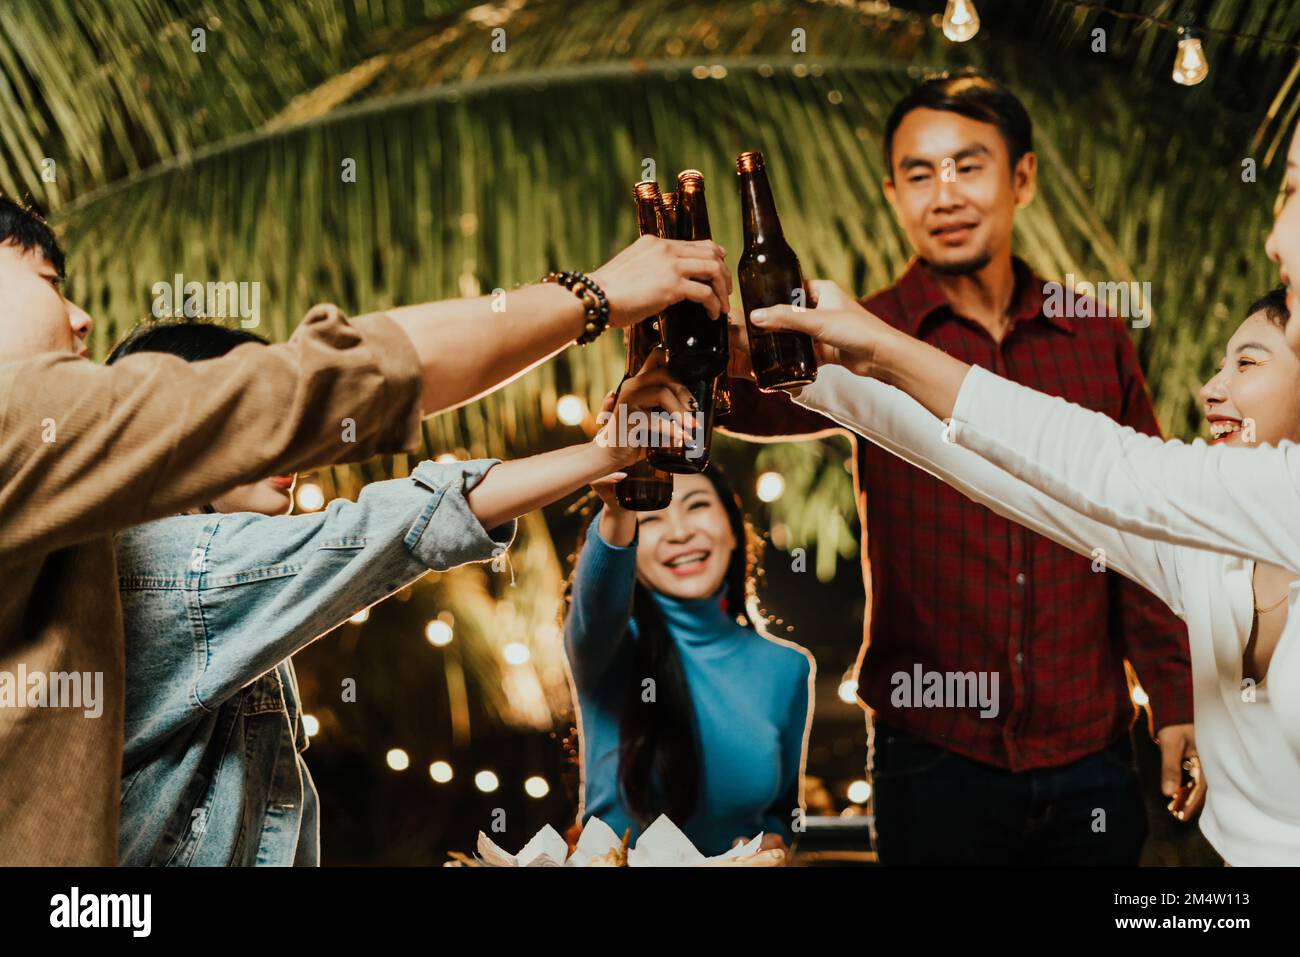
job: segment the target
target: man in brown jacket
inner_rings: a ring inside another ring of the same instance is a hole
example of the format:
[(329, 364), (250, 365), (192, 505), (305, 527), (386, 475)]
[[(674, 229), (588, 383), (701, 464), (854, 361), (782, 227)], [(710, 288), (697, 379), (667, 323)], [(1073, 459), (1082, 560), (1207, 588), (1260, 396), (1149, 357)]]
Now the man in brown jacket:
[[(347, 319), (334, 306), (313, 307), (286, 345), (237, 349), (227, 357), (193, 365), (166, 354), (140, 354), (107, 368), (86, 361), (82, 342), (92, 329), (90, 316), (62, 296), (64, 256), (48, 226), (28, 211), (0, 196), (0, 581), (0, 864), (114, 865), (123, 729), (123, 632), (111, 535), (118, 530), (199, 505), (236, 486), (273, 475), (417, 447), (420, 418), (479, 397), (560, 350), (584, 329), (583, 304), (559, 284), (525, 286), (509, 293), (504, 311), (485, 298), (432, 303)], [(591, 275), (608, 296), (611, 326), (626, 326), (684, 297), (703, 303), (714, 316), (724, 310), (731, 282), (717, 245), (642, 238)]]

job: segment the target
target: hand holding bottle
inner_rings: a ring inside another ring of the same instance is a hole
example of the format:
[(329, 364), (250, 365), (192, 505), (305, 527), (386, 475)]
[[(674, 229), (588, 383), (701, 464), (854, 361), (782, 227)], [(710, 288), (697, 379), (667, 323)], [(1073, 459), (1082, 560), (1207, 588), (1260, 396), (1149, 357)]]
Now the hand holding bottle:
[(880, 372), (876, 359), (880, 344), (887, 339), (902, 334), (857, 303), (849, 294), (832, 281), (814, 280), (808, 283), (816, 309), (798, 308), (788, 305), (776, 305), (754, 310), (749, 317), (750, 322), (764, 331), (788, 330), (806, 333), (814, 339), (817, 362), (840, 364), (859, 375), (872, 376)]
[(651, 351), (638, 373), (624, 379), (619, 388), (606, 395), (598, 420), (601, 426), (595, 440), (598, 445), (610, 450), (621, 469), (645, 457), (649, 447), (684, 444), (687, 430), (693, 428), (693, 397), (687, 388), (671, 376), (661, 350)]
[(711, 240), (693, 241), (663, 239), (652, 236), (642, 236), (590, 275), (605, 293), (610, 309), (610, 327), (623, 327), (661, 312), (674, 303), (688, 300), (701, 304), (713, 319), (725, 313), (732, 286), (731, 275), (725, 261), (726, 251)]

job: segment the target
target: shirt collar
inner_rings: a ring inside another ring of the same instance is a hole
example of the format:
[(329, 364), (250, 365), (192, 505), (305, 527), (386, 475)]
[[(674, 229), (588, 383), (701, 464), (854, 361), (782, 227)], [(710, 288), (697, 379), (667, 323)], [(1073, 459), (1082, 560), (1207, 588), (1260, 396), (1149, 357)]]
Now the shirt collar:
[[(923, 323), (928, 317), (945, 309), (952, 315), (952, 309), (940, 285), (922, 260), (914, 256), (895, 286), (903, 307), (903, 330), (916, 337)], [(1040, 318), (1045, 319), (1068, 333), (1074, 333), (1073, 323), (1068, 317), (1044, 315), (1043, 282), (1023, 260), (1013, 256), (1012, 260), (1016, 281), (1010, 313), (1013, 324)]]

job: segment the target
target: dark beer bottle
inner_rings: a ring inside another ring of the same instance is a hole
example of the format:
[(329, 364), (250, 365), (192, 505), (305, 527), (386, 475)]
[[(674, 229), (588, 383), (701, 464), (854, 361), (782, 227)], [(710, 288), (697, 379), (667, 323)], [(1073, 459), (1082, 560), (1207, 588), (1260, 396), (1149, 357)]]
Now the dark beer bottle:
[(737, 159), (744, 233), (744, 248), (737, 268), (752, 365), (758, 387), (768, 392), (810, 384), (816, 377), (817, 367), (812, 339), (807, 334), (783, 331), (765, 332), (757, 329), (748, 321), (752, 310), (774, 305), (790, 305), (803, 300), (803, 280), (798, 258), (785, 241), (768, 180), (762, 152), (742, 152)]
[[(719, 377), (725, 374), (728, 361), (727, 317), (712, 320), (703, 305), (690, 300), (683, 300), (667, 308), (660, 322), (661, 341), (669, 371), (690, 391), (695, 401), (696, 428), (687, 430), (686, 444), (657, 449), (651, 453), (650, 462), (667, 471), (683, 473), (702, 472), (708, 465), (713, 423), (716, 410), (716, 388)], [(711, 239), (702, 173), (687, 169), (678, 175), (675, 237), (682, 240)]]
[[(661, 194), (661, 209), (663, 214), (666, 236), (676, 237), (676, 221), (678, 198), (677, 192), (667, 192)], [(715, 399), (715, 416), (721, 418), (731, 411), (732, 404), (731, 397), (731, 391), (725, 375), (718, 378)]]
[[(628, 477), (614, 485), (614, 494), (618, 499), (618, 504), (632, 512), (652, 512), (666, 507), (673, 499), (673, 475), (654, 467), (645, 458), (623, 469)], [(656, 327), (658, 316), (651, 316), (627, 327), (624, 332), (627, 342), (627, 365), (623, 374), (623, 381), (636, 374), (659, 344), (659, 331)], [(659, 184), (652, 181), (636, 183), (633, 190), (636, 200), (636, 220), (642, 236), (664, 236), (663, 212), (660, 207)]]

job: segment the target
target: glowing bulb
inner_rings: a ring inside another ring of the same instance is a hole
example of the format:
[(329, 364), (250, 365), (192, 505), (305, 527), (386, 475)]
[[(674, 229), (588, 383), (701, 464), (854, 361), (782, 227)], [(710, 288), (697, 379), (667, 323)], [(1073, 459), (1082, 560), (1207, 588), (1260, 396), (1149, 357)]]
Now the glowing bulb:
[(453, 630), (450, 624), (440, 619), (434, 619), (427, 624), (425, 633), (428, 641), (435, 646), (441, 647), (450, 644), (453, 638)]
[(532, 776), (527, 779), (524, 784), (524, 789), (529, 796), (538, 799), (546, 796), (549, 792), (549, 786), (546, 780), (539, 776)]
[(304, 483), (298, 487), (296, 494), (298, 508), (305, 512), (317, 511), (324, 506), (324, 495), (319, 486), (313, 483)]
[(871, 785), (864, 780), (856, 780), (849, 785), (848, 792), (848, 797), (850, 801), (856, 804), (864, 804), (870, 797), (872, 792)]
[(443, 453), (437, 456), (434, 461), (441, 464), (453, 463), (457, 461), (457, 457), (454, 453), (448, 452), (447, 453)]
[(858, 689), (858, 682), (854, 679), (850, 678), (842, 681), (838, 687), (838, 695), (841, 700), (848, 704), (853, 704), (856, 700), (856, 693)]
[(429, 773), (432, 780), (438, 783), (446, 783), (451, 781), (453, 777), (453, 770), (450, 764), (445, 761), (440, 760), (432, 763), (429, 767)]
[(1139, 707), (1143, 707), (1149, 704), (1149, 697), (1140, 685), (1134, 685), (1131, 692), (1131, 696), (1134, 703)]
[(949, 40), (956, 42), (965, 42), (974, 37), (979, 30), (980, 22), (978, 13), (972, 0), (949, 0), (942, 21), (942, 31)]
[(484, 770), (476, 773), (475, 778), (475, 784), (478, 789), (486, 793), (490, 793), (496, 791), (499, 786), (499, 781), (496, 775), (492, 771)]
[(511, 642), (503, 647), (503, 656), (508, 663), (512, 665), (522, 665), (527, 663), (531, 656), (530, 651), (526, 645), (518, 642)]
[(309, 738), (315, 736), (320, 730), (318, 719), (314, 715), (308, 714), (303, 714), (303, 722), (305, 733)]
[(757, 495), (763, 502), (771, 502), (780, 498), (784, 491), (785, 485), (783, 477), (775, 472), (768, 471), (761, 474), (757, 482)]
[(559, 398), (556, 405), (556, 414), (559, 421), (568, 426), (575, 426), (580, 424), (586, 416), (586, 404), (580, 397), (572, 394), (567, 394)]
[(356, 624), (364, 624), (368, 619), (370, 614), (369, 607), (358, 612), (349, 619), (350, 622)]
[(386, 757), (387, 763), (390, 768), (395, 771), (404, 771), (409, 767), (410, 763), (409, 755), (403, 749), (395, 748), (388, 751)]
[(1180, 28), (1180, 35), (1171, 78), (1180, 85), (1193, 86), (1203, 81), (1208, 74), (1209, 67), (1199, 38), (1195, 37), (1187, 28)]

